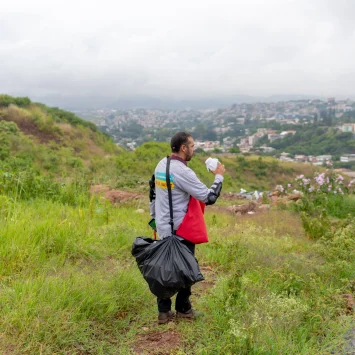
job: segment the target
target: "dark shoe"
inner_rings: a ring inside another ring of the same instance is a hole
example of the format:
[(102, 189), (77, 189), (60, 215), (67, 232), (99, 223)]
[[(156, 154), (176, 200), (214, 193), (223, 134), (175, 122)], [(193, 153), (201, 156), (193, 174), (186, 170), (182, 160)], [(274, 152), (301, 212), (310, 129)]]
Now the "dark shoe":
[(173, 320), (174, 316), (175, 316), (174, 312), (170, 311), (166, 312), (159, 312), (158, 319), (158, 324), (165, 324), (172, 320)]
[(194, 310), (195, 309), (190, 309), (189, 311), (185, 312), (176, 312), (176, 318), (183, 319), (193, 320), (200, 316), (201, 314), (201, 313)]

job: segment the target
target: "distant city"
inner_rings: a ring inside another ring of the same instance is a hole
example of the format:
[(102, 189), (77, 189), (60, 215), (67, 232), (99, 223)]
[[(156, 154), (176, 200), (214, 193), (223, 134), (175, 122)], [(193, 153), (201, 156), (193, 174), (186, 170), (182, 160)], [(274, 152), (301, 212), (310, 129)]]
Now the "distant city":
[[(316, 99), (312, 100), (305, 99), (275, 102), (263, 102), (234, 104), (227, 108), (213, 109), (185, 109), (179, 110), (157, 109), (145, 109), (141, 108), (125, 110), (119, 109), (77, 110), (73, 112), (82, 118), (96, 124), (102, 132), (111, 135), (116, 143), (133, 150), (144, 142), (151, 141), (168, 141), (173, 133), (180, 130), (190, 131), (195, 139), (196, 147), (207, 151), (256, 153), (271, 153), (276, 149), (271, 146), (273, 142), (284, 139), (287, 135), (295, 135), (299, 129), (317, 123), (325, 126), (334, 127), (341, 132), (355, 133), (355, 101), (349, 99), (341, 100), (332, 97), (325, 100)], [(310, 162), (314, 164), (321, 164), (332, 159), (331, 155), (313, 156), (308, 156), (304, 154), (297, 154), (291, 157), (286, 153), (278, 155), (281, 160)], [(350, 152), (341, 157), (341, 162), (355, 160), (355, 155)]]

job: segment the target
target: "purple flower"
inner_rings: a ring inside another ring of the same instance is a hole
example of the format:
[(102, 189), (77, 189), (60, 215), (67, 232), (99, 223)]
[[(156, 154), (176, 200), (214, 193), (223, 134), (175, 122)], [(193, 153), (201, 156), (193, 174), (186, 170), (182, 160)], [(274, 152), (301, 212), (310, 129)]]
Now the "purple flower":
[(315, 178), (316, 182), (320, 185), (323, 185), (325, 181), (324, 178), (324, 174), (321, 174)]
[(306, 178), (302, 179), (304, 185), (309, 185), (310, 183), (310, 179), (304, 179)]

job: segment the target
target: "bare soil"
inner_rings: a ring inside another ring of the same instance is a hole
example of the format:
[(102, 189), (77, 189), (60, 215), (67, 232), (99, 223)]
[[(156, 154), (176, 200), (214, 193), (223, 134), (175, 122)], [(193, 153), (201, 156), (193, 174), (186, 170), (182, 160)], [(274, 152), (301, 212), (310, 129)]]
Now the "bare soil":
[(59, 136), (54, 134), (50, 132), (47, 132), (41, 131), (33, 121), (29, 119), (25, 119), (17, 122), (17, 124), (20, 130), (26, 135), (32, 136), (38, 139), (40, 143), (48, 143), (49, 141), (53, 141), (57, 143), (61, 143), (61, 140)]
[(181, 337), (177, 332), (168, 330), (162, 331), (158, 331), (151, 332), (144, 334), (139, 335), (132, 349), (136, 355), (169, 355), (176, 350), (181, 346)]
[(112, 203), (114, 204), (119, 203), (138, 198), (143, 196), (141, 194), (122, 190), (118, 190), (110, 189), (110, 187), (106, 185), (93, 185), (90, 189), (90, 194), (93, 194), (100, 195), (107, 199)]
[(200, 269), (205, 279), (204, 281), (199, 282), (192, 287), (192, 301), (194, 297), (198, 297), (206, 293), (212, 289), (216, 281), (217, 275), (213, 268), (209, 266), (200, 266)]
[[(175, 353), (183, 344), (181, 341), (181, 336), (174, 329), (176, 320), (168, 324), (172, 324), (168, 329), (160, 330), (163, 326), (165, 329), (168, 325), (157, 326), (154, 322), (154, 327), (159, 327), (161, 328), (154, 331), (150, 331), (150, 327), (142, 328), (148, 333), (141, 334), (138, 336), (132, 348), (133, 354), (142, 355), (170, 355)], [(194, 303), (194, 298), (199, 297), (209, 291), (214, 286), (216, 279), (216, 272), (211, 266), (204, 265), (200, 267), (201, 271), (205, 278), (205, 280), (196, 284), (192, 288), (192, 303)]]

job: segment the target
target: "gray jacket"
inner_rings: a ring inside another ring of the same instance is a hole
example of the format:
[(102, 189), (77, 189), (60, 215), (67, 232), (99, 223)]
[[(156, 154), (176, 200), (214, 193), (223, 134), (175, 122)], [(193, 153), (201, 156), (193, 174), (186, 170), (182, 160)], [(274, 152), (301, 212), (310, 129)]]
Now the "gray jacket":
[[(223, 176), (216, 174), (213, 186), (209, 189), (199, 180), (193, 170), (188, 167), (184, 161), (172, 159), (170, 165), (170, 178), (172, 193), (174, 224), (174, 230), (178, 229), (187, 211), (190, 196), (194, 197), (198, 200), (208, 204), (209, 199), (209, 195), (215, 192), (215, 187), (223, 182)], [(155, 186), (156, 198), (150, 203), (150, 215), (156, 220), (157, 230), (160, 240), (171, 235), (170, 216), (168, 193), (166, 181), (166, 169), (167, 159), (165, 156), (158, 164), (155, 170)]]

